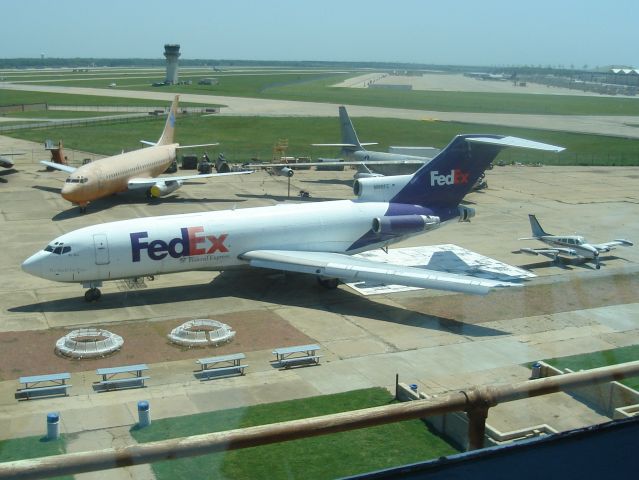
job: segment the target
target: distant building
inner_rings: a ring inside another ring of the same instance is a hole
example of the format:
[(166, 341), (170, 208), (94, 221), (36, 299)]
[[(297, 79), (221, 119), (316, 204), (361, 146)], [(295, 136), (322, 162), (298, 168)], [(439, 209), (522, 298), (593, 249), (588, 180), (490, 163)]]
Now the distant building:
[(164, 50), (165, 48), (164, 55), (167, 62), (165, 84), (178, 84), (178, 59), (180, 56), (180, 51), (179, 53), (180, 45), (178, 44), (164, 44)]

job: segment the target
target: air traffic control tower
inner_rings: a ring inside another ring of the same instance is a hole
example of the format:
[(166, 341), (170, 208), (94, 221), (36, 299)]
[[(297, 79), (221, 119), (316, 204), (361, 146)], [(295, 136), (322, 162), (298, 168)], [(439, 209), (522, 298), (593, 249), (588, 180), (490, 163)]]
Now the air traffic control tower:
[(165, 84), (178, 84), (178, 59), (180, 55), (179, 48), (180, 50), (180, 44), (165, 44), (164, 47), (165, 51), (163, 52), (167, 62)]

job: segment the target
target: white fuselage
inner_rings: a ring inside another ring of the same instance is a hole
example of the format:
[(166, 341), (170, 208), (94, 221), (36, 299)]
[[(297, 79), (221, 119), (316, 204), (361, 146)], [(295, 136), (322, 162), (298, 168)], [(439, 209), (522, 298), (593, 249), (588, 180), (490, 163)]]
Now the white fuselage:
[[(241, 254), (251, 251), (266, 249), (344, 253), (350, 254), (377, 247), (375, 241), (367, 243), (365, 247), (350, 249), (355, 241), (369, 232), (374, 218), (384, 216), (389, 207), (387, 202), (363, 202), (345, 200), (304, 204), (293, 204), (244, 209), (143, 218), (107, 223), (83, 228), (63, 235), (24, 262), (22, 269), (37, 276), (60, 282), (92, 282), (194, 270), (222, 270), (247, 265)], [(389, 240), (380, 238), (379, 246), (401, 240), (411, 234)]]
[[(367, 168), (372, 171), (386, 176), (413, 174), (432, 158), (394, 153), (379, 152), (364, 150), (349, 151), (345, 150), (345, 158), (350, 161), (371, 162), (393, 162), (395, 163), (368, 165)], [(410, 163), (401, 163), (405, 161), (410, 161)]]
[(546, 235), (537, 238), (552, 247), (564, 249), (569, 251), (573, 251), (575, 256), (580, 256), (580, 257), (593, 259), (598, 255), (599, 251), (597, 248), (585, 242), (584, 238), (580, 236), (566, 236), (562, 237), (551, 235)]

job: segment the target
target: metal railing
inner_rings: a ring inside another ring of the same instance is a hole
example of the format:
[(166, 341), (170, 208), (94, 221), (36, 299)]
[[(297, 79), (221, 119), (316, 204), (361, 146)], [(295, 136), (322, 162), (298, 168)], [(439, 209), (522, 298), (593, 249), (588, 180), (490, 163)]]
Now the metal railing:
[(485, 422), (489, 409), (501, 403), (548, 394), (595, 383), (600, 383), (639, 375), (639, 361), (627, 363), (557, 376), (504, 385), (476, 387), (430, 399), (426, 399), (304, 419), (233, 430), (165, 440), (123, 447), (7, 462), (0, 465), (0, 479), (33, 479), (103, 470), (144, 464), (156, 461), (181, 458), (246, 448), (357, 429), (454, 412), (465, 411), (469, 418), (469, 449), (482, 448), (485, 434)]

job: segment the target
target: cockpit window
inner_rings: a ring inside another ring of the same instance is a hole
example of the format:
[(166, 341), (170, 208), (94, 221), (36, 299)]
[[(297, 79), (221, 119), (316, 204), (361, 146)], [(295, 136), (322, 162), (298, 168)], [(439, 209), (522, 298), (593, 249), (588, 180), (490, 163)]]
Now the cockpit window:
[(78, 177), (68, 177), (65, 181), (65, 183), (79, 183), (83, 184), (88, 182), (88, 178), (80, 176)]
[(65, 246), (63, 242), (55, 242), (52, 244), (48, 245), (43, 249), (46, 251), (55, 254), (59, 255), (68, 253), (72, 250), (70, 246)]

